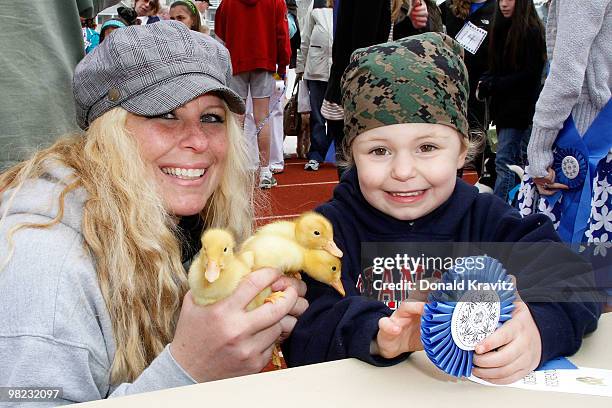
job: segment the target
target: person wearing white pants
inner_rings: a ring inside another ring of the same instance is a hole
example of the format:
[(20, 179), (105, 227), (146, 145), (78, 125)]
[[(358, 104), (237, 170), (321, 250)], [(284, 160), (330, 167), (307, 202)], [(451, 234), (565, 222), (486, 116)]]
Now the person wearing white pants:
[[(283, 122), (283, 108), (285, 100), (285, 82), (277, 79), (274, 91), (270, 98), (270, 103), (269, 107), (270, 115), (268, 119), (270, 131), (270, 168), (273, 173), (278, 173), (284, 171), (283, 142), (284, 137)], [(246, 108), (244, 130), (252, 168), (257, 169), (259, 165), (259, 155), (256, 132), (257, 126), (254, 121), (252, 100), (250, 92), (246, 102)]]

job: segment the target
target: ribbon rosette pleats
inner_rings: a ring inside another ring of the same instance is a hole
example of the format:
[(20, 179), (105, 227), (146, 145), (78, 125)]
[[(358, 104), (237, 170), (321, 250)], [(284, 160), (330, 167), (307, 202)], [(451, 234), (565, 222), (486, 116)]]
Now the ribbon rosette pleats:
[(440, 289), (430, 293), (421, 321), (421, 338), (426, 354), (436, 366), (450, 375), (458, 377), (470, 377), (473, 365), (473, 355), (476, 345), (491, 334), (506, 321), (510, 320), (516, 293), (511, 277), (507, 275), (501, 263), (494, 258), (483, 256), (462, 258), (461, 266), (457, 263), (444, 274), (439, 284)]
[(556, 177), (556, 182), (567, 185), (571, 189), (581, 187), (584, 182), (588, 172), (588, 163), (587, 159), (579, 150), (572, 148), (561, 148), (557, 147), (554, 152), (554, 159), (553, 166)]

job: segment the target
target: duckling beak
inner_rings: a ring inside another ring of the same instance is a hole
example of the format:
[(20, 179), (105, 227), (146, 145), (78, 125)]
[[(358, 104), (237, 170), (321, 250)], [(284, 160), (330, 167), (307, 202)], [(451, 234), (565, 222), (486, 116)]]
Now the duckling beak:
[(343, 297), (346, 295), (345, 290), (342, 284), (340, 279), (333, 281), (330, 285), (340, 293)]
[(220, 274), (220, 269), (218, 263), (213, 260), (209, 260), (207, 264), (205, 275), (206, 280), (210, 283), (212, 283), (218, 279)]
[(331, 254), (339, 258), (343, 257), (343, 252), (338, 248), (334, 241), (330, 239), (325, 246), (324, 249)]

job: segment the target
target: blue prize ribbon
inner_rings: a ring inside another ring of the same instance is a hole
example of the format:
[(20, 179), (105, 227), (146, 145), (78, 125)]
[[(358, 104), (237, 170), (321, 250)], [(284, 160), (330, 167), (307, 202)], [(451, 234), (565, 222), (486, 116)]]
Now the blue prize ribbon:
[[(421, 321), (421, 339), (426, 353), (429, 358), (438, 368), (455, 377), (470, 377), (473, 366), (473, 350), (465, 350), (459, 347), (452, 333), (452, 320), (462, 297), (469, 292), (475, 293), (468, 282), (496, 284), (501, 287), (494, 290), (499, 300), (499, 317), (495, 327), (500, 327), (503, 323), (511, 318), (511, 314), (514, 307), (513, 302), (517, 296), (511, 280), (500, 262), (493, 258), (485, 256), (463, 258), (463, 266), (456, 265), (443, 275), (441, 282), (447, 289), (438, 290), (430, 294)], [(506, 288), (502, 288), (500, 283), (506, 283)], [(471, 258), (473, 262), (466, 261)]]
[[(556, 178), (555, 182), (561, 183), (566, 185), (571, 189), (576, 189), (582, 186), (589, 172), (589, 167), (588, 160), (580, 150), (573, 148), (556, 148), (553, 154), (554, 158), (553, 166)], [(564, 163), (570, 163), (571, 167), (568, 169)]]

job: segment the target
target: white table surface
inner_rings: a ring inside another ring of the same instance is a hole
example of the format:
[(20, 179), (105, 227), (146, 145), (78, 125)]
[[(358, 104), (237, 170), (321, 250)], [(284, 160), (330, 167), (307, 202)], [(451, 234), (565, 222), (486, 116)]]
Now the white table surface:
[[(451, 377), (439, 370), (431, 363), (423, 352), (412, 353), (407, 361), (392, 367), (384, 368), (375, 367), (354, 359), (350, 359), (276, 371), (178, 388), (83, 404), (90, 407), (108, 407), (141, 406), (150, 408), (171, 406), (184, 407), (250, 407), (289, 407), (293, 408), (362, 407), (418, 406), (423, 408), (444, 407), (464, 407), (525, 408), (529, 407), (580, 408), (612, 407), (612, 398), (565, 393), (532, 391), (506, 387), (489, 387)], [(585, 338), (581, 350), (569, 360), (579, 366), (612, 369), (612, 312), (601, 316), (598, 330)]]

